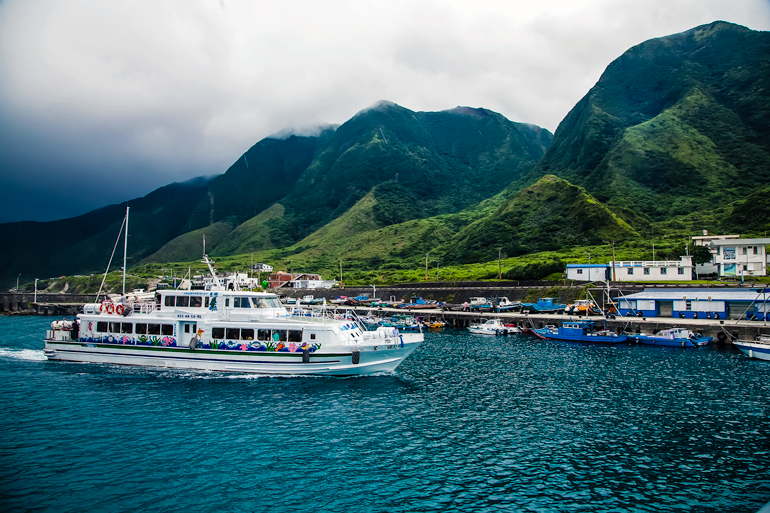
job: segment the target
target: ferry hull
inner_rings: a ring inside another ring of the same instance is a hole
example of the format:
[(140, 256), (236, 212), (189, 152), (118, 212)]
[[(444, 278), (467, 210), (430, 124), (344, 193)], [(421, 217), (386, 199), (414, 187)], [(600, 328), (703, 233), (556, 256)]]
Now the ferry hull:
[(770, 361), (770, 344), (754, 342), (743, 340), (737, 340), (732, 343), (741, 350), (745, 354), (751, 358), (755, 358), (761, 360)]
[(362, 375), (383, 372), (391, 372), (421, 344), (422, 335), (411, 337), (405, 333), (403, 348), (400, 344), (360, 347), (359, 363), (353, 363), (353, 347), (340, 347), (338, 352), (310, 353), (308, 363), (303, 363), (303, 353), (216, 352), (202, 349), (142, 347), (111, 344), (45, 340), (45, 355), (49, 360), (85, 363), (97, 363), (228, 372), (280, 375), (316, 375), (343, 376)]

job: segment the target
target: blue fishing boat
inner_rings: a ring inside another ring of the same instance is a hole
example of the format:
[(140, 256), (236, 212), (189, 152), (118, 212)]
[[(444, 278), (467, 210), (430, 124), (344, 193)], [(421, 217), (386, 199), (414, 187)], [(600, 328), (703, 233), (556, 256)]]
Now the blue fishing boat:
[(411, 332), (420, 331), (420, 325), (417, 321), (414, 316), (402, 315), (394, 315), (388, 319), (384, 319), (379, 322), (379, 326), (396, 328), (400, 331), (407, 332)]
[(536, 313), (557, 313), (564, 310), (567, 305), (559, 303), (552, 298), (545, 297), (547, 298), (539, 298), (536, 303), (521, 303), (521, 311), (528, 311)]
[(673, 328), (660, 331), (654, 335), (639, 334), (635, 335), (628, 335), (629, 339), (644, 345), (654, 345), (676, 347), (696, 347), (711, 344), (712, 338), (696, 334), (690, 330), (683, 328)]
[(628, 339), (626, 335), (620, 335), (606, 329), (595, 330), (593, 321), (587, 320), (580, 321), (567, 321), (563, 322), (561, 328), (549, 327), (532, 330), (535, 335), (542, 339), (607, 344), (615, 344), (624, 342)]

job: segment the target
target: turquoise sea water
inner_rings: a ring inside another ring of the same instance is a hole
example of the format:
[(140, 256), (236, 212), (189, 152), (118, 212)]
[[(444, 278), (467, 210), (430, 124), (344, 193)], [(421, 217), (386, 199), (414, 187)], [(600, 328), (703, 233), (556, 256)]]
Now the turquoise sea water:
[(756, 511), (770, 499), (770, 366), (728, 348), (675, 349), (626, 345), (606, 347), (547, 342), (519, 336), (485, 337), (455, 331), (426, 335), (426, 342), (393, 374), (354, 378), (264, 377), (44, 361), (42, 337), (52, 318), (0, 318), (0, 510), (5, 511), (416, 511)]

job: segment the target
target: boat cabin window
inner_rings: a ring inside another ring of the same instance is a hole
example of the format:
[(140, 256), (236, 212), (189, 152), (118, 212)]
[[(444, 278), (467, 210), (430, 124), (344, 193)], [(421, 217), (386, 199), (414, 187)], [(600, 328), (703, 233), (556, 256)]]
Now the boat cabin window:
[(166, 295), (164, 299), (164, 306), (169, 307), (175, 306), (175, 296), (167, 295)]
[(108, 323), (106, 322), (97, 322), (96, 329), (97, 332), (104, 333), (108, 332)]
[(135, 333), (138, 334), (147, 334), (147, 324), (143, 323), (138, 323), (136, 324)]
[(288, 333), (288, 341), (291, 342), (301, 342), (302, 340), (302, 331), (300, 330), (289, 330)]
[(133, 332), (133, 324), (131, 323), (122, 323), (121, 326), (121, 333), (128, 334), (132, 334)]
[(110, 322), (109, 331), (115, 333), (120, 333), (121, 331), (121, 323), (117, 322)]
[(189, 306), (197, 308), (202, 307), (202, 299), (204, 298), (197, 296), (192, 296), (194, 297), (190, 297), (190, 302)]
[[(173, 335), (173, 325), (167, 324), (147, 324), (147, 334), (152, 335), (164, 335), (169, 336)], [(137, 323), (137, 333), (139, 333), (139, 327), (141, 326)]]
[(229, 307), (230, 305), (230, 298), (228, 297), (229, 298), (225, 298), (225, 307)]
[(310, 336), (310, 340), (314, 340), (316, 339), (316, 335), (315, 333), (311, 333)]
[(250, 308), (251, 306), (250, 301), (248, 297), (235, 297), (234, 300), (234, 305), (232, 305), (236, 308)]
[(189, 297), (185, 296), (177, 296), (176, 299), (176, 306), (179, 307), (188, 307), (189, 305)]
[(257, 340), (262, 341), (267, 341), (272, 340), (271, 335), (271, 330), (267, 329), (258, 329), (257, 332)]
[(255, 308), (280, 308), (283, 306), (277, 298), (273, 298), (269, 297), (267, 298), (261, 297), (263, 298), (251, 298)]
[(239, 335), (240, 329), (236, 328), (227, 328), (226, 331), (226, 338), (231, 340), (236, 339), (236, 340), (240, 338)]
[(240, 332), (240, 336), (241, 340), (254, 340), (254, 329), (241, 329)]
[(224, 339), (225, 337), (225, 329), (223, 328), (214, 327), (213, 329), (212, 327), (212, 339)]

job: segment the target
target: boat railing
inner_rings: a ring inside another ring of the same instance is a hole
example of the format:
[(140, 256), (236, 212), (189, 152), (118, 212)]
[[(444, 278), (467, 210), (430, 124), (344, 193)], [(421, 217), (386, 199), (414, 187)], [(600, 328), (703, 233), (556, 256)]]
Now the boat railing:
[(137, 302), (132, 304), (132, 309), (133, 313), (147, 314), (158, 310), (159, 304), (155, 302)]

